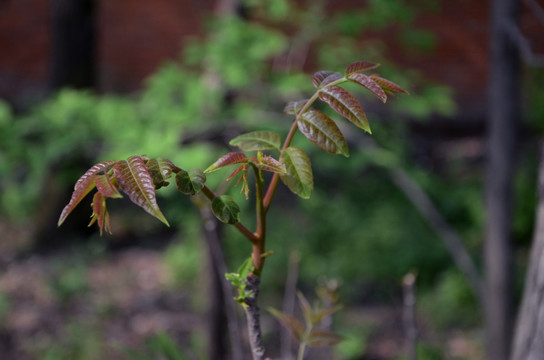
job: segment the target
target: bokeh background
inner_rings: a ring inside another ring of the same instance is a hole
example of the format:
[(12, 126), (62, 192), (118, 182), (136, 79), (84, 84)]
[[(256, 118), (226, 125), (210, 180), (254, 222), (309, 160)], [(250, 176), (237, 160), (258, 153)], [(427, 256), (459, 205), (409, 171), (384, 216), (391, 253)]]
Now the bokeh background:
[[(307, 97), (312, 93), (311, 74), (318, 70), (342, 71), (350, 63), (361, 59), (382, 64), (378, 71), (411, 93), (382, 103), (353, 87), (367, 113), (374, 133), (371, 137), (347, 127), (343, 130), (351, 145), (350, 159), (328, 155), (299, 137), (295, 142), (311, 155), (316, 185), (310, 201), (297, 198), (281, 185), (270, 213), (268, 247), (275, 252), (267, 261), (260, 304), (280, 308), (296, 287), (312, 300), (318, 298), (314, 289), (332, 286), (344, 306), (330, 325), (347, 339), (338, 346), (309, 354), (311, 359), (405, 359), (410, 344), (404, 331), (403, 276), (415, 273), (417, 345), (418, 359), (484, 359), (483, 312), (470, 278), (457, 265), (444, 239), (453, 235), (481, 273), (486, 214), (484, 200), (490, 66), (490, 2), (423, 0), (310, 1), (208, 0), (2, 0), (0, 8), (0, 358), (8, 360), (44, 359), (151, 359), (157, 353), (171, 351), (175, 359), (232, 359), (224, 311), (231, 297), (216, 271), (234, 271), (250, 253), (249, 244), (233, 228), (205, 229), (203, 216), (191, 201), (170, 188), (159, 190), (159, 205), (172, 226), (168, 228), (125, 199), (110, 202), (112, 234), (101, 237), (95, 227), (88, 228), (90, 198), (83, 202), (59, 229), (55, 225), (78, 177), (96, 162), (142, 154), (169, 158), (180, 167), (204, 169), (229, 149), (228, 140), (243, 132), (268, 128), (284, 135), (293, 119), (281, 112), (286, 102)], [(513, 182), (512, 222), (513, 298), (519, 300), (532, 232), (537, 195), (535, 190), (544, 112), (544, 73), (538, 61), (525, 55), (520, 71), (521, 105), (516, 122), (521, 130)], [(544, 53), (543, 23), (531, 0), (520, 3), (519, 28), (534, 53)], [(272, 358), (285, 358), (290, 345), (273, 318), (263, 310), (265, 338)], [(243, 220), (251, 225), (252, 200), (245, 201), (237, 189), (229, 189), (245, 210)], [(224, 264), (213, 257), (210, 236), (215, 236), (224, 255)], [(220, 187), (224, 173), (209, 177), (209, 184)], [(421, 213), (421, 201), (432, 206)]]

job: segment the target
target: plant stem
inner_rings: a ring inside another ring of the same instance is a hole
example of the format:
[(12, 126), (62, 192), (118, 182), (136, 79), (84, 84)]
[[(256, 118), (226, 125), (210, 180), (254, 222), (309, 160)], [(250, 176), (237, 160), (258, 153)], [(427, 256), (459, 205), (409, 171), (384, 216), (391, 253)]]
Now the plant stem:
[(252, 294), (244, 299), (244, 308), (248, 324), (248, 329), (249, 339), (253, 360), (261, 360), (264, 354), (264, 350), (260, 322), (260, 312), (257, 303), (258, 294), (259, 294), (260, 277), (253, 274), (249, 274), (246, 279), (247, 283), (245, 291)]
[[(254, 245), (258, 243), (258, 237), (248, 229), (240, 222), (239, 222), (235, 224), (234, 225), (242, 235), (248, 239)], [(213, 201), (217, 196), (211, 189), (206, 186), (204, 186), (201, 191), (210, 201)]]
[(255, 268), (254, 274), (260, 277), (260, 274), (264, 265), (264, 259), (263, 255), (265, 251), (266, 231), (266, 214), (263, 202), (263, 180), (262, 173), (253, 163), (252, 165), (255, 175), (256, 201), (256, 231), (255, 235), (257, 240), (253, 245), (253, 264)]

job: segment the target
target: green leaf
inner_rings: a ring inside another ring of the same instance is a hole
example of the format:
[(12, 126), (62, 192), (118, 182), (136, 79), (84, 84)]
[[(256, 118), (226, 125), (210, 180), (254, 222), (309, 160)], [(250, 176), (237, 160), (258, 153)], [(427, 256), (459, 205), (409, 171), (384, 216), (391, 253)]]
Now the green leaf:
[(114, 186), (110, 179), (108, 175), (103, 175), (97, 174), (94, 178), (95, 184), (97, 189), (104, 197), (115, 198), (122, 198), (122, 196), (119, 192), (116, 186)]
[(155, 189), (152, 178), (146, 167), (143, 159), (138, 156), (133, 156), (125, 160), (117, 162), (114, 166), (114, 175), (122, 191), (128, 195), (132, 202), (141, 207), (147, 212), (158, 219), (169, 227), (168, 222), (160, 210), (156, 201)]
[(280, 135), (270, 131), (255, 131), (253, 132), (247, 133), (236, 137), (229, 142), (230, 145), (239, 147), (242, 151), (253, 151), (257, 150), (261, 151), (264, 150), (275, 149), (279, 150), (281, 145), (281, 139)]
[(106, 170), (112, 166), (116, 162), (112, 160), (108, 160), (99, 163), (93, 166), (84, 173), (76, 182), (74, 187), (74, 191), (69, 202), (63, 209), (59, 218), (57, 226), (59, 226), (64, 222), (66, 218), (80, 202), (90, 191), (94, 189), (95, 185), (95, 175)]
[(92, 209), (93, 209), (92, 218), (88, 226), (91, 226), (95, 222), (97, 222), (100, 230), (100, 235), (102, 235), (104, 229), (111, 234), (110, 223), (109, 218), (109, 214), (106, 207), (106, 197), (101, 194), (100, 192), (96, 192), (93, 198), (93, 201), (91, 205)]
[(231, 196), (226, 195), (222, 195), (213, 199), (212, 204), (212, 211), (217, 218), (221, 221), (228, 224), (237, 224), (240, 220), (240, 209), (238, 205)]
[(282, 154), (280, 160), (285, 166), (287, 171), (287, 174), (280, 177), (282, 181), (286, 184), (291, 191), (296, 194), (305, 199), (310, 198), (313, 188), (313, 175), (309, 158), (303, 150), (297, 147), (288, 147)]
[(336, 72), (326, 71), (319, 71), (315, 73), (314, 73), (312, 77), (312, 82), (314, 86), (318, 89), (323, 87), (332, 82), (338, 80), (342, 78), (342, 75)]
[(291, 114), (296, 115), (304, 106), (308, 101), (308, 99), (303, 99), (305, 100), (301, 100), (288, 102), (283, 111), (286, 114)]
[(383, 102), (385, 103), (387, 99), (387, 96), (384, 90), (380, 86), (379, 84), (375, 82), (372, 78), (366, 75), (358, 73), (355, 73), (348, 76), (349, 80), (358, 84), (366, 88), (376, 96)]
[(245, 279), (249, 274), (251, 272), (254, 270), (253, 262), (252, 261), (252, 257), (248, 257), (241, 265), (238, 269), (238, 273), (241, 279)]
[(292, 316), (270, 307), (266, 309), (283, 325), (283, 326), (287, 328), (295, 339), (301, 343), (304, 339), (304, 333), (305, 333), (303, 325), (297, 319)]
[(184, 170), (181, 170), (176, 174), (175, 181), (177, 189), (182, 193), (188, 195), (194, 195), (201, 191), (206, 181), (206, 176), (201, 170), (197, 169), (193, 169), (188, 172)]
[(370, 77), (389, 95), (393, 95), (397, 93), (409, 94), (409, 92), (405, 90), (395, 83), (386, 79), (383, 78), (376, 74), (370, 75)]
[(218, 170), (224, 167), (231, 165), (240, 163), (244, 163), (248, 161), (248, 157), (243, 153), (231, 152), (220, 158), (213, 164), (208, 167), (203, 173), (210, 173)]
[(257, 164), (255, 164), (260, 170), (267, 171), (280, 174), (280, 175), (284, 175), (287, 173), (285, 165), (279, 161), (270, 156), (262, 156)]
[(364, 61), (358, 61), (351, 64), (346, 68), (345, 72), (345, 76), (347, 77), (352, 74), (354, 73), (358, 73), (373, 70), (379, 67), (379, 64), (376, 64)]
[(167, 179), (168, 179), (172, 176), (172, 172), (181, 170), (173, 164), (170, 160), (163, 158), (154, 158), (146, 161), (146, 166), (153, 180), (156, 190), (162, 187), (168, 185)]
[(347, 157), (349, 157), (349, 151), (347, 143), (344, 137), (334, 121), (323, 113), (319, 111), (311, 109), (301, 115), (298, 119), (297, 124), (300, 131), (312, 142), (327, 152), (334, 154), (342, 154)]
[(331, 346), (335, 345), (344, 340), (342, 336), (328, 331), (318, 330), (312, 330), (307, 341), (308, 346), (314, 347), (325, 346)]
[(337, 112), (358, 127), (370, 133), (371, 132), (366, 115), (358, 102), (349, 92), (342, 88), (337, 86), (331, 86), (324, 88), (320, 91), (319, 96), (321, 100), (326, 102)]

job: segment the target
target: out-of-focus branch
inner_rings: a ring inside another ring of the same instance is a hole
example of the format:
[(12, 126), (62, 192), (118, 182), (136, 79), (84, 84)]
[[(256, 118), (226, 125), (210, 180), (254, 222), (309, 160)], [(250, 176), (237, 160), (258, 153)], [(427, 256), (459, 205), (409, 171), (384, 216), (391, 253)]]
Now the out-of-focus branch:
[(416, 275), (414, 272), (410, 272), (403, 277), (402, 286), (403, 284), (403, 321), (406, 334), (407, 350), (407, 360), (417, 360), (417, 345), (418, 331), (416, 323), (416, 302), (415, 287)]
[[(291, 316), (294, 314), (296, 298), (296, 290), (298, 279), (300, 255), (297, 251), (292, 251), (289, 258), (289, 262), (282, 308), (283, 313)], [(280, 352), (283, 360), (291, 360), (295, 358), (291, 350), (292, 348), (292, 337), (287, 328), (282, 327), (280, 337)]]
[(480, 303), (483, 304), (483, 282), (476, 266), (469, 254), (456, 230), (451, 227), (447, 222), (426, 193), (406, 172), (399, 168), (391, 168), (389, 172), (390, 177), (393, 182), (407, 197), (418, 210), (435, 232), (441, 237), (459, 269), (463, 272), (473, 292)]

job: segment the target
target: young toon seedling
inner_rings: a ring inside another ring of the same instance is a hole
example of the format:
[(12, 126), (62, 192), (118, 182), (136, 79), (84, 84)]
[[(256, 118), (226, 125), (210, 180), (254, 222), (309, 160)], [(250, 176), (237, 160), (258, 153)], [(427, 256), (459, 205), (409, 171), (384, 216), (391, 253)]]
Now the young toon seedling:
[[(250, 343), (254, 359), (261, 359), (264, 353), (262, 342), (257, 302), (260, 279), (266, 256), (266, 219), (280, 179), (294, 193), (304, 199), (310, 198), (314, 186), (312, 169), (309, 157), (302, 149), (291, 145), (294, 136), (299, 131), (310, 141), (328, 153), (350, 156), (346, 140), (333, 119), (311, 107), (318, 100), (326, 103), (335, 111), (354, 125), (370, 134), (371, 130), (365, 112), (354, 96), (339, 85), (347, 83), (355, 83), (365, 88), (385, 103), (388, 96), (407, 92), (398, 85), (376, 74), (368, 75), (363, 73), (376, 69), (379, 65), (363, 61), (359, 61), (349, 65), (343, 74), (329, 71), (318, 71), (311, 78), (316, 91), (309, 99), (290, 102), (285, 106), (284, 113), (294, 115), (294, 121), (283, 142), (279, 134), (269, 131), (255, 131), (238, 136), (230, 141), (230, 145), (238, 148), (243, 152), (231, 152), (223, 156), (203, 171), (196, 169), (187, 171), (175, 165), (169, 159), (134, 156), (118, 161), (110, 160), (101, 162), (93, 166), (76, 182), (71, 199), (62, 211), (58, 223), (58, 227), (86, 195), (96, 188), (92, 203), (92, 217), (90, 225), (97, 222), (101, 234), (105, 231), (110, 232), (110, 222), (106, 204), (106, 199), (123, 197), (119, 190), (129, 196), (130, 200), (164, 223), (169, 225), (156, 202), (156, 190), (169, 185), (168, 180), (174, 175), (177, 189), (182, 193), (191, 196), (202, 195), (209, 199), (213, 213), (220, 221), (235, 226), (249, 241), (252, 247), (251, 261), (244, 267), (243, 278), (229, 278), (243, 288), (238, 299), (245, 309), (248, 322)], [(240, 220), (240, 208), (232, 197), (225, 195), (218, 195), (205, 185), (206, 175), (232, 165), (238, 166), (226, 180), (239, 177), (237, 183), (248, 198), (249, 190), (248, 178), (252, 172), (255, 178), (256, 220), (255, 231), (251, 231)], [(274, 174), (267, 185), (262, 172), (270, 172)]]

